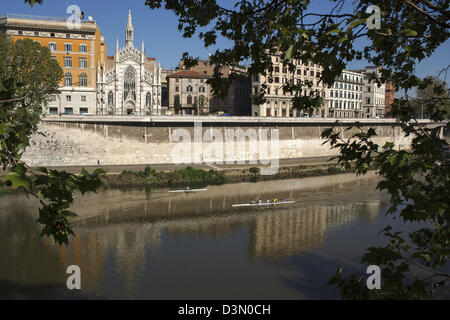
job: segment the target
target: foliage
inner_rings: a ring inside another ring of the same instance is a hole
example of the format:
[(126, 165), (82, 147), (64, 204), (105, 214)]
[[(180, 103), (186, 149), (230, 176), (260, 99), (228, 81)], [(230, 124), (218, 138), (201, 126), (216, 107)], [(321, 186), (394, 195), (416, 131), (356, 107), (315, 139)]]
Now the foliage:
[(447, 120), (450, 113), (450, 92), (447, 83), (437, 78), (429, 76), (424, 80), (430, 83), (425, 83), (423, 87), (418, 89), (417, 94), (418, 100), (425, 102), (425, 110), (426, 114), (430, 114), (429, 106), (433, 107), (431, 109), (432, 111), (434, 107), (445, 110), (447, 114)]
[(120, 175), (123, 176), (129, 176), (129, 175), (138, 177), (143, 178), (150, 178), (155, 177), (157, 173), (156, 170), (149, 166), (145, 166), (147, 167), (143, 170), (145, 171), (138, 171), (126, 170), (122, 171)]
[(84, 170), (80, 174), (76, 175), (43, 168), (31, 168), (20, 160), (28, 145), (31, 134), (38, 133), (38, 124), (41, 118), (42, 109), (46, 107), (52, 94), (57, 91), (62, 74), (62, 70), (56, 61), (52, 59), (48, 48), (43, 47), (29, 39), (19, 40), (15, 43), (4, 35), (0, 33), (0, 162), (3, 170), (7, 171), (6, 185), (23, 191), (39, 199), (39, 217), (38, 222), (43, 225), (42, 235), (52, 236), (58, 244), (68, 243), (69, 237), (73, 232), (68, 219), (76, 215), (70, 209), (74, 199), (74, 191), (78, 190), (83, 194), (89, 191), (94, 191), (102, 185), (98, 177), (103, 172), (100, 168), (91, 174)]
[(225, 179), (224, 175), (214, 170), (207, 171), (200, 169), (195, 168), (188, 166), (187, 168), (178, 170), (177, 172), (180, 173), (185, 184), (192, 185), (202, 185), (206, 184), (219, 185), (225, 183)]
[(260, 169), (256, 167), (253, 167), (249, 169), (250, 173), (254, 174), (255, 175), (259, 174), (260, 173)]

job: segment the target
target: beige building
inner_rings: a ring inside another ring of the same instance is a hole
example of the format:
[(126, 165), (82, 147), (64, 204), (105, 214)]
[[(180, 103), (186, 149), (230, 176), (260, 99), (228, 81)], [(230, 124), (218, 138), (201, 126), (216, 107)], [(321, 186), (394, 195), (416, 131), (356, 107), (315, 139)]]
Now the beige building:
[(204, 115), (210, 113), (211, 88), (206, 82), (210, 77), (195, 71), (187, 70), (181, 70), (167, 76), (169, 92), (169, 111), (171, 114), (192, 115)]
[(329, 117), (336, 118), (362, 118), (363, 116), (362, 101), (363, 103), (364, 73), (357, 71), (344, 70), (340, 76), (336, 80), (332, 87), (329, 90)]
[[(251, 80), (248, 76), (247, 68), (244, 66), (235, 65), (237, 66), (229, 66), (221, 69), (222, 77), (226, 79), (233, 73), (236, 77), (232, 82), (228, 90), (227, 96), (225, 98), (221, 99), (217, 97), (211, 97), (210, 106), (210, 112), (213, 114), (227, 113), (233, 116), (251, 116)], [(199, 60), (197, 65), (188, 69), (213, 78), (215, 66), (210, 60)], [(182, 70), (185, 68), (183, 61), (181, 60), (178, 68)]]
[(306, 81), (311, 81), (314, 85), (310, 88), (305, 85), (300, 95), (309, 96), (312, 91), (314, 95), (318, 95), (324, 99), (324, 103), (322, 107), (314, 112), (313, 116), (318, 117), (328, 117), (328, 104), (327, 87), (320, 80), (322, 67), (311, 62), (305, 62), (294, 59), (290, 60), (296, 67), (294, 73), (290, 72), (288, 66), (283, 64), (283, 59), (280, 54), (273, 54), (272, 60), (274, 71), (270, 76), (265, 76), (261, 75), (254, 78), (252, 82), (252, 95), (258, 95), (263, 84), (267, 85), (265, 96), (266, 102), (260, 105), (252, 104), (252, 116), (267, 117), (299, 117), (308, 116), (305, 111), (301, 112), (292, 108), (292, 99), (295, 95), (288, 92), (284, 92), (283, 87), (286, 83), (297, 84)]
[(374, 66), (369, 66), (365, 68), (365, 74), (363, 96), (363, 109), (365, 118), (383, 118), (385, 114), (385, 110), (386, 106), (385, 102), (386, 98), (386, 86), (387, 85), (383, 84), (379, 87), (377, 83), (370, 79), (370, 75), (375, 73), (376, 77), (381, 77), (381, 68)]

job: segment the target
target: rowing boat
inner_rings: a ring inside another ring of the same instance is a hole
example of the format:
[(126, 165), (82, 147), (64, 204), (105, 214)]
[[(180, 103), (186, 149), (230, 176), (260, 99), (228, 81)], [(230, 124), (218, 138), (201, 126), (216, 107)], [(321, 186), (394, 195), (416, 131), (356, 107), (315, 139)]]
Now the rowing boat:
[(260, 206), (258, 207), (267, 206), (271, 206), (287, 204), (295, 204), (295, 201), (283, 201), (281, 202), (275, 202), (277, 203), (272, 202), (268, 203), (264, 203), (264, 202), (260, 204), (261, 203), (249, 204), (236, 204), (232, 206), (234, 207), (251, 207)]
[(169, 191), (169, 193), (192, 193), (196, 192), (207, 191), (207, 189), (187, 189), (183, 190), (177, 190)]

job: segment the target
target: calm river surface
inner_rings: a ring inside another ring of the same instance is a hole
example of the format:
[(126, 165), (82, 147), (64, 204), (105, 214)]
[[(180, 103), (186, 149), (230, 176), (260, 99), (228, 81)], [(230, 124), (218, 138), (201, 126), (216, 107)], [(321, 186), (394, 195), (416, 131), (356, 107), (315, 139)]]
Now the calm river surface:
[[(344, 273), (363, 273), (366, 267), (358, 262), (366, 247), (385, 241), (376, 234), (387, 224), (395, 225), (396, 221), (384, 215), (388, 205), (388, 196), (375, 190), (377, 181), (373, 176), (356, 180), (351, 174), (325, 177), (239, 184), (209, 187), (208, 191), (193, 195), (171, 194), (166, 190), (135, 189), (109, 190), (78, 199), (74, 209), (80, 216), (75, 223), (76, 238), (67, 247), (59, 248), (49, 239), (39, 237), (40, 227), (36, 222), (36, 204), (19, 195), (0, 197), (0, 298), (79, 299), (331, 299), (338, 297), (326, 283), (340, 265), (344, 267)], [(294, 199), (296, 204), (269, 209), (231, 208), (234, 203), (247, 203), (252, 199), (269, 199), (276, 196), (280, 199)], [(79, 265), (82, 273), (82, 291), (72, 292), (66, 288), (66, 268), (71, 265)]]

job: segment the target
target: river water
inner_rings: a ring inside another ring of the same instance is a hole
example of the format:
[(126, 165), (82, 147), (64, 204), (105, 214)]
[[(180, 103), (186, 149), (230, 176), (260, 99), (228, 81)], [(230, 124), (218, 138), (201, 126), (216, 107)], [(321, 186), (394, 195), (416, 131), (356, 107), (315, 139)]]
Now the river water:
[[(351, 175), (332, 176), (208, 187), (207, 191), (191, 195), (169, 193), (165, 190), (137, 189), (109, 190), (79, 198), (73, 209), (80, 215), (74, 223), (77, 236), (68, 247), (59, 248), (49, 239), (39, 237), (41, 227), (36, 222), (36, 203), (17, 195), (0, 197), (0, 298), (77, 299), (331, 299), (338, 297), (333, 288), (325, 284), (340, 266), (344, 266), (344, 273), (364, 273), (366, 266), (360, 264), (360, 258), (366, 248), (386, 241), (377, 234), (387, 224), (395, 225), (396, 221), (384, 215), (388, 207), (388, 196), (375, 190), (377, 179), (373, 176), (356, 179)], [(295, 200), (294, 205), (281, 205), (276, 208), (232, 208), (232, 204), (272, 198)], [(81, 269), (81, 291), (69, 291), (66, 286), (66, 267), (77, 264)]]

